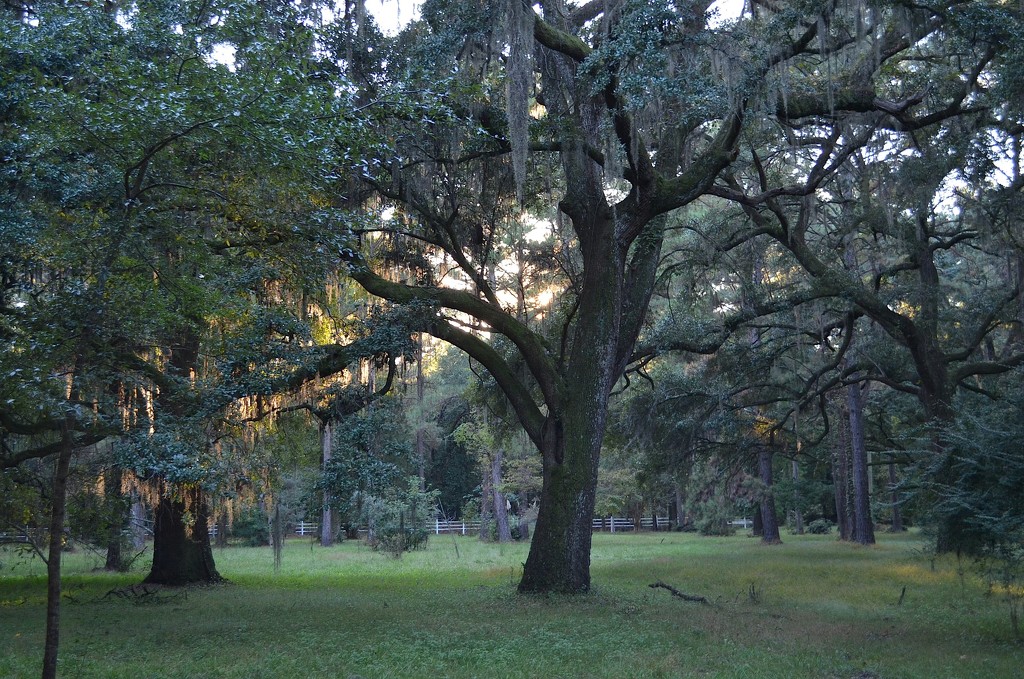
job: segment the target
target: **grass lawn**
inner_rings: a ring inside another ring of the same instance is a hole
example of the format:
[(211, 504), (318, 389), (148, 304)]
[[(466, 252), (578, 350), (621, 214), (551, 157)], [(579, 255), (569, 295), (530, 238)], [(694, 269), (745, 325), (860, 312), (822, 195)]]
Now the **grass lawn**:
[[(434, 537), (427, 549), (396, 560), (349, 542), (326, 550), (301, 539), (287, 544), (280, 573), (274, 574), (270, 548), (214, 550), (218, 568), (231, 584), (122, 598), (107, 593), (140, 582), (147, 564), (124, 576), (92, 571), (99, 559), (89, 554), (71, 554), (66, 562), (64, 618), (60, 661), (61, 677), (117, 678), (456, 677), (802, 677), (818, 679), (1024, 677), (1024, 645), (1012, 638), (1007, 604), (971, 575), (960, 578), (955, 561), (938, 561), (933, 569), (915, 536), (881, 536), (879, 545), (869, 548), (838, 544), (832, 536), (784, 536), (785, 545), (766, 548), (750, 537), (702, 538), (692, 534), (595, 534), (592, 560), (593, 594), (579, 597), (523, 597), (514, 592), (527, 549), (526, 545), (486, 545), (470, 538)], [(0, 552), (0, 677), (38, 677), (43, 647), (45, 584), (42, 564)], [(659, 581), (712, 600), (710, 605), (686, 602), (648, 584)]]

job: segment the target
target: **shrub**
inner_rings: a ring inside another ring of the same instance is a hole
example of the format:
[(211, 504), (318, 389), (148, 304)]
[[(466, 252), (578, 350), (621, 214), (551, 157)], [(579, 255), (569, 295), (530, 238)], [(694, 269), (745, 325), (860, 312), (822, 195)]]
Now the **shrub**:
[(806, 525), (805, 532), (811, 534), (830, 534), (834, 523), (824, 518), (820, 518), (812, 521)]
[(265, 546), (270, 544), (270, 528), (265, 512), (257, 507), (251, 507), (242, 511), (234, 520), (231, 531), (232, 536), (239, 539), (247, 546)]
[(363, 516), (369, 528), (368, 543), (372, 548), (385, 551), (397, 557), (406, 551), (410, 551), (425, 546), (430, 534), (426, 524), (431, 517), (438, 493), (437, 491), (421, 492), (419, 488), (419, 478), (410, 476), (405, 489), (395, 488), (389, 489), (386, 494), (378, 496), (364, 495)]

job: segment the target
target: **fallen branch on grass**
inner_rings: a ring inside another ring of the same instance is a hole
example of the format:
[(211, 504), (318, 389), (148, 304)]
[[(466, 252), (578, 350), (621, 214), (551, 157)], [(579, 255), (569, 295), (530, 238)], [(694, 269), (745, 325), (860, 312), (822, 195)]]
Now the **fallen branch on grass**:
[(707, 604), (711, 603), (707, 598), (703, 596), (686, 594), (671, 586), (663, 582), (660, 581), (647, 585), (651, 588), (661, 588), (670, 591), (673, 596), (680, 598), (686, 601)]
[(140, 584), (111, 590), (102, 598), (106, 599), (111, 596), (132, 601), (136, 605), (148, 603), (166, 603), (178, 599), (187, 599), (187, 591), (181, 591), (171, 592), (162, 587)]

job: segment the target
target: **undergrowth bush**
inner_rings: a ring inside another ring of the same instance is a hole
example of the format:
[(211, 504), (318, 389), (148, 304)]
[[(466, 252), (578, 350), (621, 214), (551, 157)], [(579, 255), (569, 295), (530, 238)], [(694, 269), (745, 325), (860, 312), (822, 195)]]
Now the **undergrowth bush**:
[(265, 512), (257, 507), (251, 507), (242, 511), (235, 518), (231, 530), (232, 536), (241, 540), (244, 545), (253, 547), (270, 545), (270, 534), (269, 523)]
[(437, 499), (438, 491), (420, 491), (418, 477), (410, 477), (405, 488), (393, 488), (383, 495), (366, 495), (363, 499), (363, 517), (368, 527), (367, 543), (374, 549), (387, 552), (397, 557), (407, 551), (418, 549), (425, 546), (430, 534), (427, 525), (432, 516), (433, 508)]
[(830, 534), (834, 524), (826, 518), (819, 518), (808, 523), (805, 528), (805, 532), (812, 534)]

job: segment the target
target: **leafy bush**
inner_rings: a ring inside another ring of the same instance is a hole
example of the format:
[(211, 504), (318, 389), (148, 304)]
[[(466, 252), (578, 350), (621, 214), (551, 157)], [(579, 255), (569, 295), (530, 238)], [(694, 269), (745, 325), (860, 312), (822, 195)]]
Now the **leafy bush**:
[(805, 532), (811, 534), (830, 534), (834, 524), (830, 521), (824, 518), (820, 518), (812, 521), (806, 525)]
[(231, 533), (235, 538), (239, 538), (246, 546), (265, 546), (270, 544), (270, 534), (269, 523), (265, 512), (257, 507), (251, 507), (242, 511), (234, 520)]
[(437, 500), (438, 491), (423, 492), (419, 491), (419, 478), (409, 477), (405, 488), (390, 488), (385, 494), (378, 496), (366, 495), (363, 499), (363, 517), (368, 526), (368, 544), (375, 549), (385, 551), (398, 558), (402, 553), (424, 547), (430, 535), (427, 524), (432, 517), (433, 508)]

